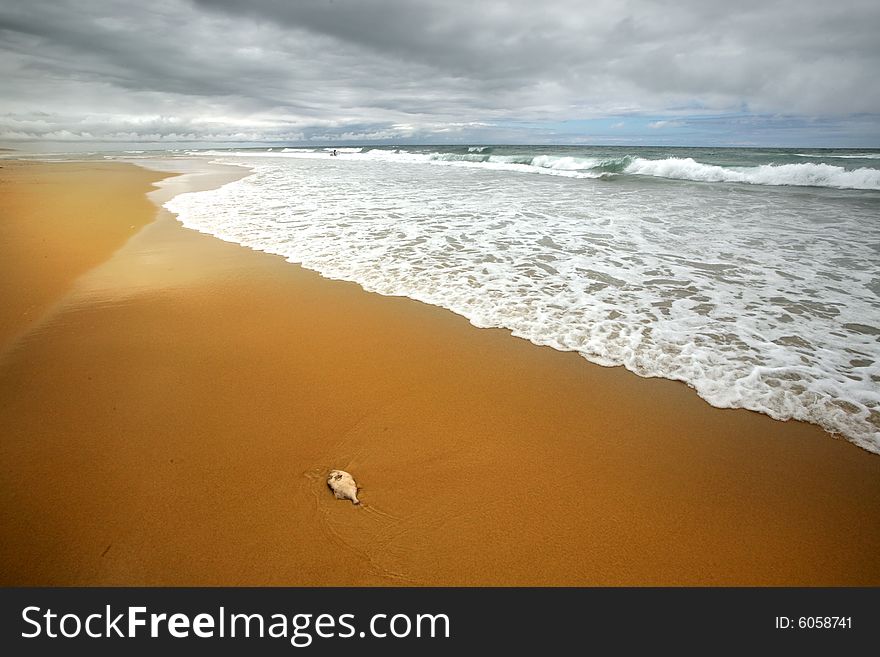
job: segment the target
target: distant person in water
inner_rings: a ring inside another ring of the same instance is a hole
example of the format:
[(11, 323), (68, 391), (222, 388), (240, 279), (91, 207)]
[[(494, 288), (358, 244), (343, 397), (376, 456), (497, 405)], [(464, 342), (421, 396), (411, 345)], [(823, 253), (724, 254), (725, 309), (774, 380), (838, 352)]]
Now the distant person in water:
[(338, 154), (336, 149), (334, 149), (331, 154), (331, 156), (337, 156)]

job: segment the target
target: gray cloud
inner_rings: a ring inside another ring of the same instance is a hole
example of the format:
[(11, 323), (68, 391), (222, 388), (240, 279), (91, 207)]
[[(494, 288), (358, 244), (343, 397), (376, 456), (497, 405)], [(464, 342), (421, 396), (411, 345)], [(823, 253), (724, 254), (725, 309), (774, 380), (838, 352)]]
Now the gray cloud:
[(656, 2), (645, 0), (526, 2), (503, 1), (321, 0), (290, 2), (283, 0), (157, 0), (148, 4), (124, 0), (34, 0), (0, 8), (0, 75), (5, 89), (0, 104), (0, 140), (225, 141), (391, 140), (528, 139), (531, 126), (606, 117), (646, 116), (665, 128), (684, 125), (683, 116), (742, 114), (832, 118), (860, 115), (858, 126), (875, 125), (880, 106), (878, 29), (880, 6), (875, 0), (818, 1)]

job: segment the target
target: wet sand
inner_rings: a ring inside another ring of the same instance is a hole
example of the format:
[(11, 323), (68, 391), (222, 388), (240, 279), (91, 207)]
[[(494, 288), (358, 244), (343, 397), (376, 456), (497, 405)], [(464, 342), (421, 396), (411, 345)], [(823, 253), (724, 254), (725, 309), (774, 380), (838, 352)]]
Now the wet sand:
[[(577, 355), (534, 346), (501, 330), (480, 330), (448, 311), (404, 299), (366, 293), (354, 284), (329, 281), (280, 259), (182, 228), (170, 214), (149, 206), (143, 195), (161, 175), (127, 164), (4, 164), (0, 172), (0, 258), (4, 274), (2, 318), (7, 343), (0, 355), (0, 583), (50, 585), (880, 585), (880, 458), (801, 422), (780, 423), (754, 412), (711, 408), (684, 385), (592, 365)], [(211, 187), (242, 174), (235, 169), (170, 178), (155, 196), (158, 201), (181, 189)], [(361, 485), (362, 508), (334, 499), (324, 483), (327, 470), (350, 470)]]
[[(68, 163), (61, 165), (32, 162), (0, 162), (0, 278), (0, 297), (3, 307), (0, 313), (0, 350), (13, 337), (42, 316), (50, 305), (62, 297), (77, 276), (96, 266), (153, 218), (155, 209), (143, 193), (145, 184), (161, 179), (163, 174), (142, 170), (138, 176), (111, 163)], [(126, 213), (120, 214), (120, 207), (126, 208)]]

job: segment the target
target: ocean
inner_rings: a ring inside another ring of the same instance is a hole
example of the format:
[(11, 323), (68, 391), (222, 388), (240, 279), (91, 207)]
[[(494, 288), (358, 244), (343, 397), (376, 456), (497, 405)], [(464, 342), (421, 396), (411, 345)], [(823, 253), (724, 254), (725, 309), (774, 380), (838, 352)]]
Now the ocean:
[(373, 292), (411, 298), (448, 309), (469, 319), (477, 327), (501, 327), (534, 343), (577, 353), (600, 366), (623, 366), (641, 376), (682, 380), (714, 407), (751, 409), (781, 420), (796, 419), (814, 423), (874, 453), (880, 453), (880, 150), (486, 146), (373, 147), (323, 148), (235, 149), (176, 153), (250, 167), (251, 175), (216, 190), (178, 195), (166, 204), (185, 226), (285, 258), (334, 279), (353, 281)]

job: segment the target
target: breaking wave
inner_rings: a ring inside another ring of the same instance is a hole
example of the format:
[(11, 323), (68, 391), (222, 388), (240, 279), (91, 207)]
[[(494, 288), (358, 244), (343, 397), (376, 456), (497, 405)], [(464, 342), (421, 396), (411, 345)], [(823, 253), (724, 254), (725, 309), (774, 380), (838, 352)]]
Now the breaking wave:
[[(262, 151), (208, 152), (215, 155), (246, 157), (277, 157), (322, 158), (335, 149), (341, 158), (404, 163), (416, 163), (479, 168), (590, 179), (635, 175), (685, 181), (716, 183), (737, 183), (776, 186), (799, 186), (862, 190), (880, 190), (880, 169), (865, 167), (850, 169), (832, 164), (804, 162), (781, 164), (772, 163), (755, 166), (724, 166), (700, 162), (690, 157), (670, 157), (654, 159), (629, 155), (614, 157), (587, 157), (576, 155), (528, 154), (496, 154), (491, 147), (471, 147), (429, 152), (400, 149), (343, 147), (314, 149), (302, 148), (286, 148), (279, 152)], [(822, 157), (851, 157), (842, 155)]]
[(812, 154), (807, 153), (798, 153), (794, 156), (800, 157), (820, 159), (830, 158), (839, 159), (880, 159), (880, 154), (876, 153), (835, 154), (819, 153)]
[(700, 163), (690, 158), (679, 158), (673, 157), (660, 160), (650, 160), (636, 157), (625, 169), (625, 173), (704, 182), (732, 182), (765, 185), (803, 186), (826, 187), (846, 189), (880, 190), (880, 170), (868, 168), (848, 170), (840, 166), (824, 164), (807, 163), (774, 165), (768, 164), (755, 167), (725, 167)]

